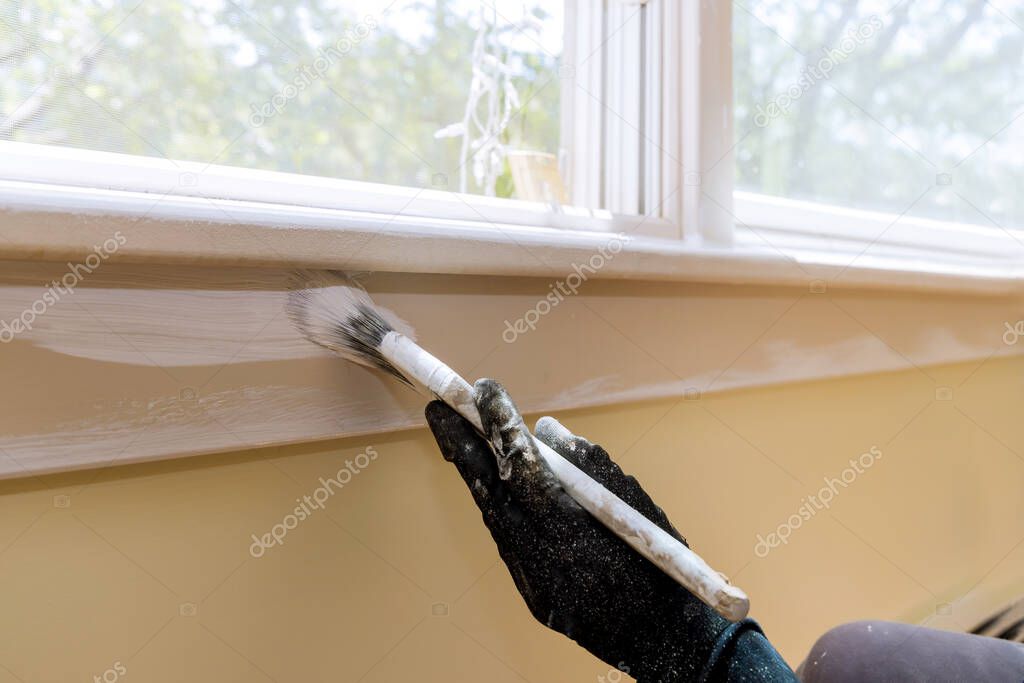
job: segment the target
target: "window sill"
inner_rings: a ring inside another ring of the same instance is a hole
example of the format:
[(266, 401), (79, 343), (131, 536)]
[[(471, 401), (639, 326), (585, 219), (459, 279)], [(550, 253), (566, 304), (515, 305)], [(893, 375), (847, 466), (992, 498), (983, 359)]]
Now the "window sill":
[(75, 261), (120, 230), (125, 243), (110, 257), (118, 262), (288, 267), (300, 266), (383, 272), (558, 277), (586, 264), (600, 264), (588, 278), (680, 281), (815, 288), (860, 288), (1002, 295), (1024, 291), (1024, 270), (1011, 255), (1024, 246), (1024, 237), (1011, 232), (902, 217), (894, 228), (895, 217), (742, 193), (736, 195), (737, 232), (734, 245), (718, 246), (677, 239), (678, 230), (663, 219), (548, 206), (536, 203), (411, 188), (0, 141), (0, 259)]
[(449, 218), (287, 204), (277, 201), (257, 201), (178, 194), (174, 188), (161, 196), (151, 191), (104, 189), (7, 179), (0, 182), (0, 258), (11, 260), (79, 260), (119, 230), (126, 242), (111, 258), (124, 263), (180, 263), (238, 266), (304, 266), (367, 271), (552, 277), (567, 274), (613, 245), (614, 257), (597, 259), (600, 265), (591, 278), (653, 280), (956, 292), (960, 294), (1008, 294), (1024, 290), (1024, 271), (1010, 260), (975, 253), (965, 258), (886, 243), (787, 235), (775, 230), (768, 238), (764, 229), (740, 228), (736, 245), (722, 247), (634, 234), (646, 221), (641, 217), (601, 225), (631, 237), (624, 242), (611, 231), (577, 230), (481, 219)]

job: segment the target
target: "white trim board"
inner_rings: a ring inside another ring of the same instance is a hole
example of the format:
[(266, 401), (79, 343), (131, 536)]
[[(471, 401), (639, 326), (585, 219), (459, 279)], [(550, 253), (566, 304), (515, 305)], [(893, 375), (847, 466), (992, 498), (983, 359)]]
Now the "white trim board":
[(928, 254), (938, 261), (972, 257), (988, 259), (995, 264), (1007, 261), (1020, 261), (1024, 255), (1024, 231), (995, 226), (950, 222), (777, 197), (746, 192), (735, 192), (735, 213), (742, 226), (756, 234), (751, 240), (766, 240), (783, 245), (787, 238), (799, 238), (821, 244), (830, 239), (834, 243), (847, 242), (854, 245), (875, 245), (902, 249), (922, 255)]
[(121, 191), (148, 196), (150, 205), (170, 195), (205, 200), (222, 200), (341, 211), (369, 216), (441, 219), (451, 222), (465, 221), (499, 226), (510, 225), (605, 232), (634, 229), (642, 219), (642, 235), (669, 234), (674, 228), (656, 216), (644, 218), (579, 207), (458, 193), (445, 189), (450, 181), (444, 178), (428, 187), (410, 187), (298, 174), (35, 144), (0, 141), (0, 179), (53, 186)]
[[(622, 248), (589, 276), (593, 279), (636, 279), (819, 287), (904, 289), (986, 294), (1019, 293), (1024, 287), (1024, 269), (1018, 261), (984, 259), (931, 260), (919, 253), (906, 254), (881, 242), (855, 253), (824, 249), (804, 240), (798, 249), (785, 248), (781, 240), (717, 247), (681, 240), (633, 236), (633, 230), (611, 233), (366, 212), (259, 202), (100, 189), (0, 180), (0, 258), (12, 260), (80, 260), (120, 230), (125, 242), (109, 259), (124, 263), (204, 264), (259, 266), (296, 266), (392, 272), (563, 277), (616, 241)], [(631, 237), (624, 244), (615, 235)]]
[[(738, 206), (747, 222), (734, 245), (714, 244), (697, 237), (681, 241), (675, 224), (656, 216), (621, 216), (566, 208), (559, 212), (545, 205), (452, 193), (16, 143), (0, 142), (0, 259), (79, 260), (119, 230), (126, 240), (110, 260), (126, 263), (160, 263), (314, 267), (395, 272), (492, 275), (560, 276), (591, 260), (617, 234), (631, 239), (591, 277), (821, 287), (933, 290), (960, 293), (997, 294), (1024, 291), (1024, 264), (1013, 256), (1024, 250), (1024, 241), (1000, 230), (926, 225), (903, 218), (895, 227), (890, 217), (827, 207), (791, 207), (783, 200), (739, 198)], [(917, 249), (906, 242), (905, 222), (916, 237), (941, 235), (942, 245)]]
[[(423, 398), (367, 370), (346, 365), (296, 336), (281, 310), (289, 271), (104, 263), (38, 316), (29, 331), (0, 346), (0, 375), (12, 390), (0, 415), (0, 478), (388, 431), (422, 425)], [(542, 306), (556, 279), (380, 274), (365, 279), (373, 297), (413, 324), (423, 344), (470, 378), (486, 375), (505, 381), (524, 411), (543, 412), (664, 397), (693, 398), (703, 392), (909, 368), (927, 378), (929, 365), (986, 359), (1020, 352), (1003, 342), (1004, 324), (1024, 317), (1018, 297), (968, 297), (805, 290), (682, 283), (590, 281), (553, 306)], [(0, 263), (0, 320), (10, 321), (41, 299), (48, 283), (68, 272), (64, 263)], [(524, 317), (537, 310), (535, 328), (509, 344), (503, 337), (509, 323)]]

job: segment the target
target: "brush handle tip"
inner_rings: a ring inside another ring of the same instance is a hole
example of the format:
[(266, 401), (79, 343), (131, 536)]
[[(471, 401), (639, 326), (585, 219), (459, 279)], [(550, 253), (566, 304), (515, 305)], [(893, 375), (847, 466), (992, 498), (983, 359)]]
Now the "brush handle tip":
[(730, 584), (722, 587), (715, 593), (714, 602), (711, 607), (722, 616), (731, 621), (735, 622), (746, 618), (749, 612), (750, 604), (749, 598), (743, 590), (736, 586)]

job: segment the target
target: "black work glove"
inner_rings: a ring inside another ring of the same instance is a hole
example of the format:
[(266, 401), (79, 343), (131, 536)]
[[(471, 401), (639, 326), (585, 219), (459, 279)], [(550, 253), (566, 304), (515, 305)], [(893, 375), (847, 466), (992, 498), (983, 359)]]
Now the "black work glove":
[[(597, 657), (642, 682), (716, 680), (796, 681), (792, 673), (750, 620), (733, 626), (627, 545), (579, 506), (563, 489), (538, 452), (536, 446), (513, 402), (498, 383), (484, 379), (475, 384), (477, 406), (490, 443), (481, 438), (469, 423), (439, 400), (427, 405), (426, 418), (446, 460), (453, 462), (467, 483), (517, 587), (533, 615), (545, 625), (570, 637)], [(545, 416), (537, 424), (535, 436), (680, 541), (686, 542), (633, 477), (625, 475), (602, 448), (573, 435), (553, 419)], [(743, 644), (751, 654), (733, 662)]]

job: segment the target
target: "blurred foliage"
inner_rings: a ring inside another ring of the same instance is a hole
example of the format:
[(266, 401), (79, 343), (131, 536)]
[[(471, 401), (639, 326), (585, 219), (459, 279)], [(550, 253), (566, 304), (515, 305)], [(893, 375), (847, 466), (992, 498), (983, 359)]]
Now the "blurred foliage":
[[(430, 188), (435, 174), (457, 177), (460, 141), (434, 138), (435, 131), (463, 115), (471, 75), (469, 59), (476, 28), (473, 2), (442, 0), (394, 2), (379, 16), (336, 0), (10, 0), (0, 7), (0, 139), (39, 143)], [(518, 148), (557, 152), (559, 93), (556, 58), (533, 45), (510, 45), (517, 83), (525, 104), (505, 143)], [(315, 69), (318, 56), (329, 61), (327, 69)], [(507, 195), (512, 186), (499, 183)]]
[[(1024, 226), (1024, 159), (1019, 151), (1024, 140), (1024, 120), (1017, 119), (1024, 110), (1024, 6), (980, 0), (765, 0), (734, 6), (734, 54), (737, 188), (775, 195), (987, 225)], [(837, 48), (846, 35), (874, 17), (881, 21), (879, 30), (837, 62), (830, 76), (802, 89), (786, 113), (759, 127), (756, 113), (798, 84), (805, 67), (816, 65), (829, 48)]]
[[(350, 0), (8, 0), (0, 5), (0, 138), (429, 188), (438, 173), (454, 188), (460, 163), (458, 139), (435, 139), (434, 132), (462, 118), (471, 78), (470, 53), (478, 24), (472, 0), (400, 0), (378, 15)], [(1024, 116), (1024, 7), (978, 0), (764, 0), (734, 7), (737, 188), (776, 195), (988, 225), (1024, 226)], [(509, 61), (516, 71), (516, 88), (526, 104), (502, 140), (510, 147), (558, 152), (559, 95), (557, 58), (527, 41), (509, 42)], [(830, 75), (802, 87), (786, 112), (759, 126), (756, 113), (800, 83), (806, 71), (874, 15), (882, 27), (836, 63)], [(318, 57), (331, 48), (337, 55), (322, 72), (308, 76)], [(499, 196), (513, 193), (507, 171), (497, 181)], [(262, 120), (255, 114), (269, 105), (273, 112)], [(302, 78), (307, 85), (282, 98)], [(548, 17), (539, 5), (532, 11), (542, 20)]]

